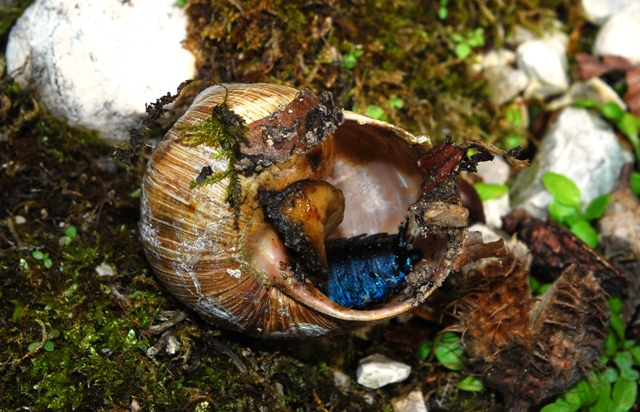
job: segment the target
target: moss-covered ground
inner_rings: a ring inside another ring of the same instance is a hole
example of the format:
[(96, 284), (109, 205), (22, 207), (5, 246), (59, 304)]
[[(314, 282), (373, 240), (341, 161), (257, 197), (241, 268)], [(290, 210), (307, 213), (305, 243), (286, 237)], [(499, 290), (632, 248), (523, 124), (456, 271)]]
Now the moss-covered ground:
[[(144, 257), (138, 236), (139, 184), (148, 152), (140, 155), (129, 169), (108, 159), (114, 149), (99, 143), (93, 134), (70, 128), (54, 119), (4, 73), (1, 81), (0, 128), (0, 410), (130, 410), (136, 402), (145, 410), (246, 411), (250, 410), (391, 411), (391, 399), (419, 388), (427, 397), (429, 410), (500, 410), (500, 397), (488, 390), (478, 394), (455, 390), (453, 384), (469, 374), (448, 371), (431, 358), (422, 362), (416, 353), (417, 337), (431, 336), (442, 327), (417, 317), (404, 325), (395, 320), (363, 333), (299, 342), (257, 340), (216, 328), (192, 313), (160, 334), (154, 328), (186, 309), (158, 283)], [(449, 133), (459, 140), (480, 138), (498, 143), (513, 132), (501, 108), (488, 103), (485, 81), (470, 69), (473, 57), (481, 48), (507, 47), (516, 23), (540, 33), (554, 19), (581, 21), (573, 2), (557, 0), (343, 1), (225, 1), (191, 0), (185, 6), (190, 17), (188, 47), (197, 53), (199, 77), (216, 82), (272, 82), (331, 91), (340, 106), (389, 120), (416, 134), (429, 134), (437, 141)], [(354, 382), (358, 360), (376, 351), (413, 367), (409, 381), (370, 391)], [(478, 27), (485, 42), (464, 59), (456, 55), (455, 32), (469, 37)], [(4, 54), (8, 28), (29, 2), (21, 2), (13, 9), (0, 11), (0, 45)], [(353, 380), (350, 390), (335, 387), (333, 371), (343, 371)], [(150, 138), (160, 138), (169, 125), (161, 122), (150, 131)], [(182, 346), (172, 354), (163, 343), (173, 336)], [(581, 36), (574, 36), (572, 54), (585, 47)], [(101, 277), (96, 268), (111, 270), (113, 274)], [(149, 347), (160, 348), (154, 357), (149, 356)], [(520, 129), (524, 144), (529, 132)]]

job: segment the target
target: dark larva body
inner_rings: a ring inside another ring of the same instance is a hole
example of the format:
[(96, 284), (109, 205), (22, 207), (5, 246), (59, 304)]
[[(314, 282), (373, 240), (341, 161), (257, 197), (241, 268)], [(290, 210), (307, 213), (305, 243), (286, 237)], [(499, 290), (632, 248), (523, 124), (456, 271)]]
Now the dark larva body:
[(391, 293), (399, 289), (406, 275), (410, 273), (412, 266), (422, 258), (422, 253), (416, 249), (408, 249), (405, 239), (406, 225), (402, 224), (398, 235), (389, 235), (384, 233), (368, 236), (362, 235), (352, 238), (335, 240), (327, 243), (327, 251), (329, 270), (329, 278), (326, 288), (326, 294), (333, 301), (345, 307), (361, 307), (371, 302), (385, 298)]

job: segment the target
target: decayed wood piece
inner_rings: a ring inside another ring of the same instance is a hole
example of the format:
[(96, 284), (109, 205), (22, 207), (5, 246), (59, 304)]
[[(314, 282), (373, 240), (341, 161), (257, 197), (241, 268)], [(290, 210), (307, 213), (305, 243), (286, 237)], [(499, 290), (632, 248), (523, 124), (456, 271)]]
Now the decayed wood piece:
[(625, 299), (621, 317), (625, 325), (632, 319), (640, 303), (640, 199), (629, 189), (629, 178), (631, 170), (631, 164), (627, 164), (623, 169), (617, 185), (612, 193), (609, 205), (600, 221), (600, 248), (605, 256), (618, 270), (626, 275), (629, 281), (628, 293)]
[(567, 268), (573, 264), (581, 264), (588, 268), (594, 275), (604, 290), (611, 295), (622, 295), (626, 293), (629, 283), (625, 275), (618, 270), (603, 258), (595, 251), (566, 229), (553, 221), (534, 218), (525, 211), (518, 209), (503, 218), (503, 230), (510, 234), (517, 233), (518, 237), (528, 246), (533, 257), (533, 273), (539, 272), (546, 277), (556, 278)]
[(505, 411), (525, 411), (553, 395), (564, 392), (596, 363), (606, 335), (609, 315), (604, 292), (586, 267), (576, 264), (569, 266), (541, 298), (533, 298), (530, 293), (525, 253), (517, 253), (521, 258), (511, 253), (506, 257), (488, 260), (485, 264), (470, 271), (465, 278), (459, 301), (461, 324), (464, 329), (463, 338), (473, 366), (487, 384), (505, 394)]

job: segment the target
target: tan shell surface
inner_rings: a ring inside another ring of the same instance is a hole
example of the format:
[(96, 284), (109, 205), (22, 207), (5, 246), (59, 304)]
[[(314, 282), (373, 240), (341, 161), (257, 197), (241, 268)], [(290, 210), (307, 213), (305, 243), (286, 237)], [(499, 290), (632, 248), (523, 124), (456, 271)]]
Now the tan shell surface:
[[(227, 168), (226, 160), (211, 160), (215, 148), (185, 143), (172, 128), (151, 156), (142, 184), (140, 229), (145, 253), (159, 279), (182, 302), (213, 323), (254, 336), (273, 338), (304, 338), (348, 331), (395, 316), (410, 309), (411, 305), (396, 298), (371, 310), (357, 310), (345, 308), (331, 301), (310, 283), (302, 284), (285, 269), (290, 260), (278, 233), (265, 219), (256, 199), (258, 187), (285, 187), (295, 181), (309, 178), (329, 181), (346, 193), (361, 193), (363, 197), (350, 202), (348, 197), (344, 221), (338, 228), (336, 236), (351, 236), (366, 232), (395, 232), (410, 203), (416, 200), (423, 175), (416, 163), (425, 151), (415, 143), (413, 136), (393, 126), (345, 111), (345, 124), (339, 127), (335, 137), (312, 149), (323, 161), (322, 167), (313, 167), (303, 155), (282, 164), (275, 165), (258, 174), (240, 178), (243, 200), (237, 221), (225, 197), (226, 182), (191, 188), (190, 183), (207, 164), (215, 171)], [(285, 86), (253, 84), (214, 86), (201, 93), (178, 123), (194, 124), (210, 116), (212, 108), (224, 101), (226, 92), (228, 105), (249, 124), (273, 113), (293, 100), (298, 91)], [(387, 195), (378, 175), (369, 180), (361, 176), (363, 164), (390, 163), (380, 171), (384, 177), (398, 165), (406, 170), (390, 178), (392, 186), (399, 186), (400, 190)], [(381, 217), (380, 208), (393, 210), (389, 217)], [(373, 157), (367, 146), (378, 146)], [(351, 142), (346, 135), (357, 135)], [(365, 211), (358, 208), (366, 204)], [(360, 153), (355, 147), (364, 148)]]

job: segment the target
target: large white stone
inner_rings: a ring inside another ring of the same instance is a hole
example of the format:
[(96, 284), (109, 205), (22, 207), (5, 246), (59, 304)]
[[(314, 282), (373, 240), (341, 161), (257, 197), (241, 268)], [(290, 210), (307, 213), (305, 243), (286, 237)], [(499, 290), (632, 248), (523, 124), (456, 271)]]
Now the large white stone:
[(582, 0), (582, 10), (587, 20), (597, 25), (601, 25), (613, 14), (632, 4), (640, 4), (640, 0)]
[(391, 383), (395, 383), (403, 381), (410, 375), (411, 367), (403, 363), (391, 359), (381, 354), (374, 354), (360, 360), (357, 370), (357, 383), (371, 389), (376, 389)]
[(524, 94), (526, 98), (532, 97), (545, 98), (549, 96), (561, 93), (567, 90), (569, 86), (569, 78), (567, 74), (567, 62), (565, 45), (561, 37), (557, 36), (543, 39), (529, 40), (519, 45), (516, 51), (518, 68), (526, 73), (530, 81)]
[(571, 107), (564, 109), (545, 135), (529, 168), (522, 169), (515, 178), (510, 193), (511, 204), (513, 208), (523, 208), (536, 217), (545, 217), (548, 213), (548, 207), (551, 196), (542, 183), (542, 176), (549, 171), (565, 175), (575, 182), (581, 191), (583, 208), (591, 201), (601, 195), (610, 193), (618, 177), (624, 163), (631, 160), (631, 155), (623, 150), (611, 126), (598, 115), (586, 109)]
[(596, 37), (593, 51), (595, 55), (600, 56), (612, 55), (624, 57), (633, 65), (640, 65), (640, 2), (635, 2), (632, 5), (614, 14), (601, 28)]
[(195, 75), (195, 57), (180, 44), (186, 37), (187, 18), (183, 9), (176, 6), (175, 0), (86, 1), (68, 0), (36, 0), (24, 13), (11, 31), (6, 51), (7, 69), (23, 88), (34, 90), (40, 102), (56, 116), (72, 125), (99, 131), (101, 137), (112, 142), (128, 140), (128, 130), (138, 125), (145, 112), (145, 102), (152, 102), (169, 91), (173, 93), (181, 82)]

